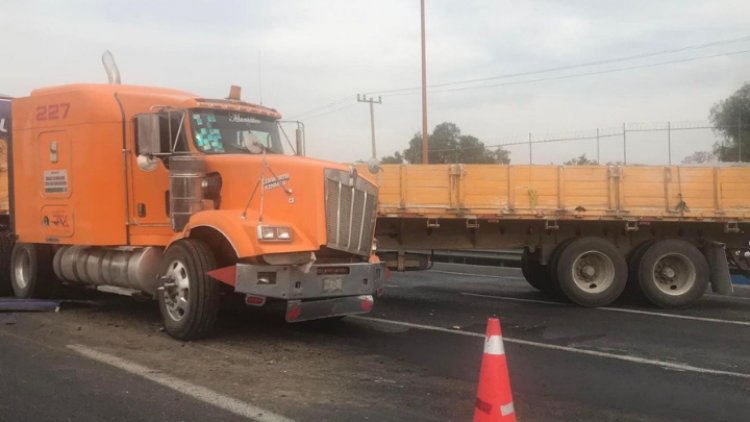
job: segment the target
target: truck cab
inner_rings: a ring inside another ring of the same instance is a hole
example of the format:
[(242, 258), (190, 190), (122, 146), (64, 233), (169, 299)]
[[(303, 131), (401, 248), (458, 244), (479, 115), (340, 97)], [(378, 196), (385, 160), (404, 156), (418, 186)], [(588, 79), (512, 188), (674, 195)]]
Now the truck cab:
[[(80, 84), (34, 90), (30, 96), (13, 100), (12, 165), (11, 179), (14, 195), (12, 214), (17, 241), (11, 259), (11, 283), (17, 297), (48, 296), (58, 281), (147, 294), (158, 300), (167, 332), (176, 338), (192, 339), (209, 333), (223, 296), (240, 294), (248, 304), (259, 306), (270, 300), (286, 300), (286, 320), (290, 322), (368, 312), (382, 284), (385, 270), (372, 253), (378, 189), (366, 176), (345, 165), (301, 157), (302, 143), (286, 142), (277, 110), (233, 99), (209, 99), (170, 89), (112, 84)], [(285, 145), (291, 148), (292, 155), (285, 154)]]

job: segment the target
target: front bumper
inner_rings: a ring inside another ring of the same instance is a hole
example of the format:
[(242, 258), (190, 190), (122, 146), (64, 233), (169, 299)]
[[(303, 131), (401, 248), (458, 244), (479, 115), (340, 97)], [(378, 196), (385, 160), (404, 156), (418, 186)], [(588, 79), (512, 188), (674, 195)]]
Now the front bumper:
[[(375, 263), (364, 262), (358, 263), (326, 264), (312, 265), (308, 272), (304, 272), (297, 266), (289, 266), (257, 265), (240, 263), (236, 265), (235, 291), (248, 295), (288, 300), (287, 319), (295, 321), (369, 312), (373, 301), (372, 297), (382, 292), (386, 271), (384, 263)], [(289, 318), (298, 313), (297, 309), (302, 313), (296, 318)]]
[(317, 299), (321, 298), (375, 294), (383, 285), (385, 273), (385, 263), (358, 263), (330, 264), (312, 265), (308, 272), (303, 272), (296, 266), (289, 266), (257, 265), (238, 263), (236, 268), (235, 292), (281, 299)]

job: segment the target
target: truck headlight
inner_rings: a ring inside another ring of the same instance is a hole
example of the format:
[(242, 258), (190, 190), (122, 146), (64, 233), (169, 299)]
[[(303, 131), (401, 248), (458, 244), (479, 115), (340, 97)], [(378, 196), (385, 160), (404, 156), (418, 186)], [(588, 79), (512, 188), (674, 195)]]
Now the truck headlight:
[(262, 225), (257, 228), (258, 239), (261, 241), (292, 241), (292, 231), (290, 227), (282, 226), (268, 226)]

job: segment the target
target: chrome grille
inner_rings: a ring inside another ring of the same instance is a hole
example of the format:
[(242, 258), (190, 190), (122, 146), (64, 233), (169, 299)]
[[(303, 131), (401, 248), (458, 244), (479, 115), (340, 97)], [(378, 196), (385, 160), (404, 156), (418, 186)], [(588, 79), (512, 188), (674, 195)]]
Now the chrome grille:
[(365, 256), (369, 256), (376, 217), (377, 199), (377, 187), (353, 173), (338, 170), (326, 169), (325, 176), (327, 246), (331, 248)]

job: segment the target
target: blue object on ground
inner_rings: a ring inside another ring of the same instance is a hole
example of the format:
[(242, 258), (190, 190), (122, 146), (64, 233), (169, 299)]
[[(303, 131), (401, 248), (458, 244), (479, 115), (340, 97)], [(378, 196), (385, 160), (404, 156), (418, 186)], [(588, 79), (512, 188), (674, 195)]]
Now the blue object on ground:
[(2, 298), (1, 298), (0, 299), (0, 312), (40, 311), (59, 311), (60, 301), (53, 300), (33, 299)]
[(735, 284), (750, 285), (750, 279), (740, 274), (733, 274), (731, 275), (732, 283)]

